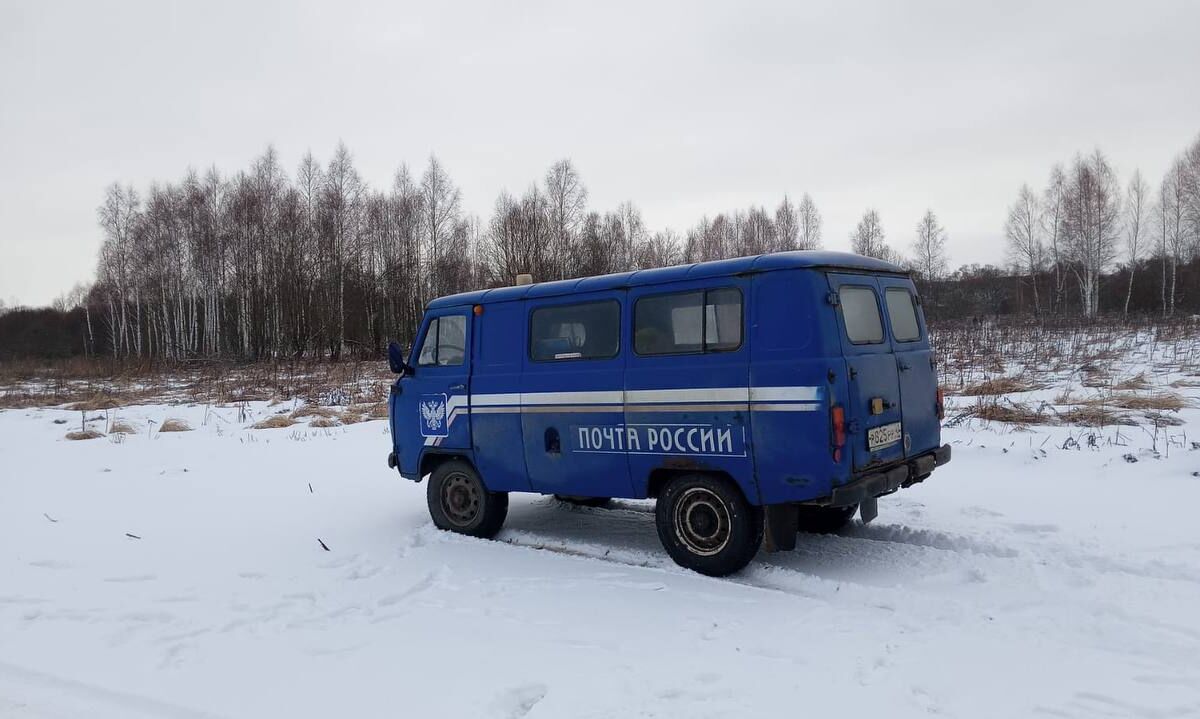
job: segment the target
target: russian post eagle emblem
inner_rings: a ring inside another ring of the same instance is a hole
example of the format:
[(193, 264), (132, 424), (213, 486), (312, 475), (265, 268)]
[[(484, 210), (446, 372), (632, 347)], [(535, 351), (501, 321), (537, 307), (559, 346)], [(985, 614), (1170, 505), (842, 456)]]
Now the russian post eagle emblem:
[(425, 424), (430, 432), (436, 432), (441, 429), (446, 415), (446, 405), (444, 401), (433, 400), (421, 402), (420, 407), (421, 415)]

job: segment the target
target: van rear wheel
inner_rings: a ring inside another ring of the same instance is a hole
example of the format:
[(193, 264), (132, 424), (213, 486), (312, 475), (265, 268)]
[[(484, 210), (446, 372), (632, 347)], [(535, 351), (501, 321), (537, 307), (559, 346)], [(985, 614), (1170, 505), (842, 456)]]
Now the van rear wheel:
[(435, 525), (441, 529), (482, 538), (491, 538), (499, 531), (506, 517), (508, 506), (508, 493), (489, 491), (473, 467), (467, 462), (460, 460), (450, 460), (438, 466), (431, 474), (427, 489), (427, 502), (429, 511)]
[(709, 576), (723, 576), (739, 571), (751, 561), (760, 548), (763, 538), (763, 519), (762, 510), (749, 504), (738, 487), (727, 479), (706, 475), (684, 475), (671, 480), (658, 497), (655, 513), (657, 531), (664, 548), (677, 564)]
[(827, 534), (836, 532), (844, 527), (850, 522), (858, 508), (857, 504), (846, 507), (824, 507), (803, 505), (799, 506), (798, 530), (802, 532)]

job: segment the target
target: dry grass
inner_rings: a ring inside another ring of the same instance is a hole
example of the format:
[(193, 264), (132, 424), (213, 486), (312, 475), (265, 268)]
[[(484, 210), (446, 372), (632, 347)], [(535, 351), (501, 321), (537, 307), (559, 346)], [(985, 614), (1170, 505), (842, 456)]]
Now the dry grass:
[(66, 434), (65, 438), (69, 440), (89, 440), (104, 437), (103, 433), (93, 430), (84, 430), (82, 431), (73, 431)]
[(1097, 405), (1080, 405), (1071, 408), (1059, 414), (1059, 418), (1063, 423), (1083, 426), (1096, 427), (1116, 425), (1135, 426), (1136, 422), (1125, 414), (1115, 412), (1105, 407)]
[(993, 396), (1032, 391), (1042, 388), (1039, 385), (1020, 377), (1000, 377), (983, 381), (977, 384), (969, 386), (961, 390), (960, 394), (967, 396)]
[(158, 430), (161, 432), (182, 432), (191, 431), (192, 429), (184, 420), (172, 418), (165, 419)]
[(1200, 380), (1181, 379), (1171, 383), (1170, 387), (1178, 389), (1179, 388), (1200, 388)]
[(75, 411), (94, 411), (114, 409), (130, 403), (117, 396), (97, 394), (87, 399), (73, 403), (67, 409)]
[(347, 425), (356, 424), (367, 420), (363, 413), (348, 409), (340, 414), (338, 418), (342, 425)]
[(1106, 400), (1107, 404), (1119, 408), (1132, 410), (1177, 411), (1189, 406), (1189, 402), (1179, 395), (1165, 392), (1153, 394), (1132, 394), (1114, 395)]
[(1144, 419), (1153, 426), (1160, 427), (1178, 427), (1184, 424), (1183, 420), (1176, 416), (1151, 411), (1143, 414)]
[(285, 415), (277, 415), (253, 424), (253, 429), (273, 429), (286, 428), (296, 424), (297, 421)]
[(330, 428), (339, 426), (340, 424), (338, 419), (330, 417), (318, 416), (309, 422), (309, 427), (316, 428)]
[(1053, 420), (1049, 415), (1031, 409), (1027, 404), (1008, 402), (985, 402), (981, 401), (967, 411), (970, 416), (989, 421), (1003, 422), (1022, 426), (1047, 424)]
[(1133, 377), (1127, 378), (1117, 383), (1112, 387), (1116, 390), (1129, 391), (1137, 391), (1149, 389), (1152, 385), (1147, 380), (1143, 371)]
[(137, 431), (131, 424), (123, 420), (118, 420), (113, 421), (109, 429), (109, 434), (135, 434)]
[(317, 417), (325, 419), (336, 417), (338, 413), (336, 410), (326, 407), (322, 407), (311, 405), (307, 405), (294, 410), (290, 416), (294, 419), (302, 419), (308, 417)]

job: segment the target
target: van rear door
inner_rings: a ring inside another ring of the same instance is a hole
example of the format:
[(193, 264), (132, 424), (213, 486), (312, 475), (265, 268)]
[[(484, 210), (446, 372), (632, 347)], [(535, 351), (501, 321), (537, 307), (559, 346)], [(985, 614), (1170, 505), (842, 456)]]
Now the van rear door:
[(845, 409), (854, 471), (859, 471), (904, 459), (904, 430), (902, 422), (900, 385), (897, 365), (883, 319), (880, 284), (874, 276), (867, 275), (828, 273), (832, 301), (836, 306), (846, 371), (849, 406)]
[(906, 455), (915, 456), (940, 446), (940, 425), (937, 415), (937, 381), (925, 322), (912, 282), (906, 278), (880, 276), (877, 280), (882, 290), (899, 379)]

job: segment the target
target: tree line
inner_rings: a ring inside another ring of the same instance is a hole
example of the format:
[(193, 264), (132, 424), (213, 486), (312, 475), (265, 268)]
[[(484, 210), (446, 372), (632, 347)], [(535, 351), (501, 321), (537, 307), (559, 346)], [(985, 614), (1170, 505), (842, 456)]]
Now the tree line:
[(512, 284), (518, 274), (531, 273), (539, 282), (757, 253), (821, 247), (821, 217), (808, 194), (797, 203), (786, 197), (772, 210), (758, 207), (703, 218), (682, 237), (669, 230), (650, 232), (632, 201), (605, 212), (589, 209), (587, 189), (569, 159), (556, 163), (520, 197), (501, 192), (486, 223), (463, 211), (461, 192), (435, 156), (418, 176), (402, 165), (388, 190), (372, 189), (357, 173), (347, 147), (340, 145), (326, 166), (306, 154), (294, 175), (286, 174), (271, 147), (246, 170), (223, 178), (216, 170), (188, 172), (179, 183), (154, 183), (144, 195), (130, 186), (110, 185), (97, 215), (102, 234), (95, 283), (75, 289), (56, 303), (60, 310), (82, 309), (85, 352), (123, 358), (187, 359), (378, 355), (389, 338), (409, 340), (426, 302), (434, 297), (472, 289)]
[[(1102, 150), (1076, 155), (1069, 164), (1054, 164), (1045, 187), (1039, 191), (1023, 184), (1007, 213), (1005, 236), (1012, 266), (1024, 278), (1034, 312), (1062, 312), (1074, 308), (1091, 317), (1103, 310), (1129, 312), (1134, 305), (1134, 285), (1139, 276), (1158, 285), (1158, 311), (1165, 317), (1173, 316), (1187, 298), (1186, 289), (1191, 288), (1194, 296), (1196, 283), (1180, 283), (1181, 269), (1195, 261), (1200, 252), (1200, 137), (1174, 159), (1156, 188), (1152, 188), (1137, 169), (1124, 184)], [(1115, 269), (1122, 275), (1124, 287), (1109, 287), (1102, 303), (1103, 278)]]
[[(388, 189), (373, 189), (359, 176), (347, 147), (340, 145), (327, 165), (306, 154), (293, 174), (287, 173), (270, 147), (245, 170), (224, 177), (216, 170), (188, 171), (179, 182), (152, 184), (144, 194), (129, 186), (110, 185), (97, 214), (102, 237), (94, 284), (73, 288), (49, 310), (0, 310), (0, 357), (83, 354), (174, 361), (214, 358), (378, 356), (389, 337), (409, 341), (428, 299), (455, 292), (510, 284), (523, 272), (543, 281), (792, 249), (820, 249), (824, 243), (822, 216), (811, 196), (702, 217), (682, 235), (670, 230), (650, 231), (632, 201), (605, 212), (589, 208), (587, 188), (569, 159), (557, 162), (521, 195), (501, 192), (485, 222), (464, 211), (461, 191), (435, 156), (418, 175), (401, 165)], [(913, 229), (905, 253), (889, 246), (879, 212), (868, 208), (848, 239), (853, 251), (903, 264), (914, 273), (932, 319), (1018, 312), (1095, 314), (1102, 311), (1161, 311), (1165, 316), (1198, 305), (1193, 288), (1200, 245), (1200, 139), (1178, 157), (1154, 194), (1136, 171), (1124, 187), (1100, 150), (1054, 167), (1044, 191), (1021, 187), (1004, 227), (1009, 262), (949, 270), (948, 233), (930, 209)]]

